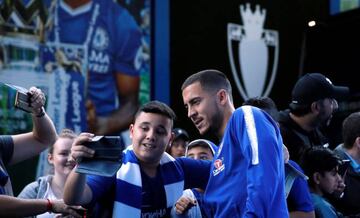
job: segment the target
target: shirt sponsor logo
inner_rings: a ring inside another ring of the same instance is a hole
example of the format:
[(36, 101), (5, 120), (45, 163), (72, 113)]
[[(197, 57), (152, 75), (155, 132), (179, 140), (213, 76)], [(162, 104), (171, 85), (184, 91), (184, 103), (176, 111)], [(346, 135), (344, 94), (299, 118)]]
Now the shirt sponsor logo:
[(110, 59), (109, 55), (106, 53), (102, 52), (98, 52), (95, 50), (91, 50), (91, 51), (89, 59), (89, 67), (90, 71), (93, 71), (99, 73), (106, 73), (109, 71)]
[(165, 216), (166, 214), (166, 210), (165, 208), (163, 209), (159, 209), (153, 212), (149, 212), (143, 213), (141, 215), (142, 218), (160, 218)]

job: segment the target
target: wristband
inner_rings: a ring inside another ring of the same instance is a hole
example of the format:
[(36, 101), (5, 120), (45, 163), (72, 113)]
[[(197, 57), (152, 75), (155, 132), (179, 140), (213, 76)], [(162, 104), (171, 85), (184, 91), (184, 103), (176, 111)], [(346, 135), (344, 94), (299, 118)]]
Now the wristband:
[(47, 201), (47, 210), (48, 212), (52, 212), (53, 206), (50, 200), (48, 198), (46, 199)]
[(36, 117), (40, 118), (44, 116), (45, 116), (45, 110), (42, 106), (41, 111), (39, 114), (36, 114)]

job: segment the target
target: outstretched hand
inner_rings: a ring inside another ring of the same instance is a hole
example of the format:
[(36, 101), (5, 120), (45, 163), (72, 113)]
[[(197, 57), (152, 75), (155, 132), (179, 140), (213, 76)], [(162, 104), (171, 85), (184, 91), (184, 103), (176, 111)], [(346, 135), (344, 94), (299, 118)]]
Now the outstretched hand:
[(85, 211), (85, 209), (80, 206), (71, 206), (67, 205), (62, 201), (64, 200), (52, 200), (52, 212), (55, 213), (61, 213), (55, 217), (67, 217), (82, 218), (82, 215), (77, 211)]

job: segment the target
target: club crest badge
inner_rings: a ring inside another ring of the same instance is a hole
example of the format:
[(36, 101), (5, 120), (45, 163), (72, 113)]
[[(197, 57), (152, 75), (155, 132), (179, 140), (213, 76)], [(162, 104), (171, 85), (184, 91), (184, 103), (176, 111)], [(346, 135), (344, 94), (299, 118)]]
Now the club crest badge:
[(216, 176), (217, 175), (225, 169), (225, 164), (223, 163), (223, 159), (216, 159), (214, 162), (214, 168), (212, 172), (213, 174), (213, 176)]
[(260, 5), (256, 5), (255, 12), (251, 10), (250, 4), (246, 4), (246, 6), (240, 4), (240, 14), (242, 19), (243, 25), (232, 23), (228, 23), (227, 28), (227, 35), (228, 51), (231, 68), (236, 85), (241, 95), (245, 100), (252, 97), (261, 96), (268, 96), (272, 88), (275, 78), (277, 70), (279, 50), (279, 36), (278, 31), (263, 28), (266, 16), (266, 9), (260, 9)]
[(107, 33), (102, 27), (98, 27), (95, 32), (95, 33), (92, 44), (93, 44), (94, 48), (99, 49), (97, 50), (102, 50), (106, 49), (109, 45), (109, 37)]

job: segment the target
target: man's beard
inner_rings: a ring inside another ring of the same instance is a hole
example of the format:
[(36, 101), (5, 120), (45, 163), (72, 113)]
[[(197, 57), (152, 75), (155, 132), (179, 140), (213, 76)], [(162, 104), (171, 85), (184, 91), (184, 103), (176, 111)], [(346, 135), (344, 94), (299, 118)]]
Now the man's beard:
[(219, 136), (219, 132), (222, 127), (222, 124), (224, 116), (223, 112), (219, 109), (218, 105), (214, 104), (214, 108), (215, 106), (216, 108), (215, 112), (216, 111), (212, 117), (211, 118), (210, 125), (208, 129), (203, 135), (210, 135), (218, 137), (222, 138), (221, 137), (223, 136)]
[(318, 117), (318, 121), (320, 125), (326, 127), (330, 125), (333, 115), (333, 114), (328, 115), (330, 116), (325, 117), (321, 114), (325, 114), (325, 110), (321, 109), (319, 114)]

